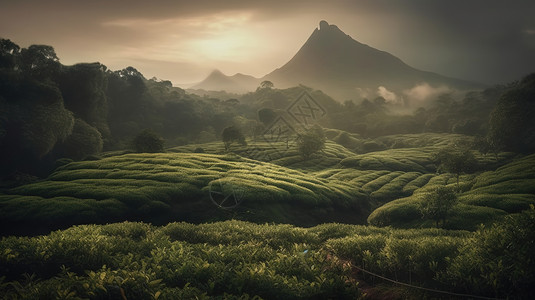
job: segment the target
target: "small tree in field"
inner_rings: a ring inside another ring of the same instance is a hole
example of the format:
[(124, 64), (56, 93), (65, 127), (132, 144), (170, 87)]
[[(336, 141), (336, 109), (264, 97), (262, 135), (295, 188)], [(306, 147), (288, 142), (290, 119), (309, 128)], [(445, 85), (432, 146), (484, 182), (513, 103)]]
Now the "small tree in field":
[(438, 166), (438, 171), (444, 171), (450, 173), (456, 174), (457, 189), (459, 190), (459, 178), (461, 174), (473, 172), (476, 168), (477, 162), (472, 152), (468, 148), (456, 147), (446, 147), (436, 153), (434, 159)]
[(233, 142), (236, 142), (244, 146), (248, 145), (247, 144), (245, 137), (239, 128), (235, 126), (225, 127), (222, 133), (222, 139), (224, 143), (225, 147), (225, 150), (228, 150)]
[(441, 186), (428, 193), (423, 194), (421, 198), (421, 202), (419, 204), (419, 209), (423, 217), (429, 219), (436, 221), (436, 227), (439, 228), (439, 222), (442, 221), (443, 227), (446, 223), (446, 219), (450, 212), (457, 203), (458, 199), (456, 193), (451, 189), (444, 186)]
[(149, 129), (146, 129), (136, 135), (132, 142), (132, 145), (135, 151), (141, 153), (150, 153), (163, 152), (164, 148), (164, 142), (163, 138), (153, 131)]
[(318, 126), (314, 126), (306, 131), (297, 135), (296, 144), (297, 142), (297, 147), (299, 152), (303, 158), (307, 159), (313, 154), (321, 150), (325, 147), (325, 141), (326, 139), (322, 128)]

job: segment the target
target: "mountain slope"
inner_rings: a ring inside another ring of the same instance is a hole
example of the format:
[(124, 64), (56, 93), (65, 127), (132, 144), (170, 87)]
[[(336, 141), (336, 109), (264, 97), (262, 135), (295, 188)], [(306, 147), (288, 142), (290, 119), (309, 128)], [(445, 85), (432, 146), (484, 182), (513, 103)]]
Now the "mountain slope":
[(228, 76), (224, 74), (218, 70), (213, 70), (209, 75), (209, 76), (199, 83), (191, 87), (193, 89), (201, 89), (206, 90), (217, 91), (224, 90), (231, 93), (243, 93), (254, 90), (258, 85), (260, 81), (259, 79), (252, 76), (239, 73), (232, 76)]
[(380, 85), (392, 91), (401, 92), (424, 82), (434, 86), (445, 85), (459, 89), (467, 89), (480, 88), (481, 85), (428, 72), (421, 71), (411, 67), (396, 57), (386, 52), (378, 50), (367, 45), (360, 43), (344, 33), (336, 25), (330, 25), (325, 21), (320, 21), (320, 28), (315, 30), (306, 42), (293, 58), (283, 66), (266, 75), (261, 79), (273, 81), (276, 86), (293, 86), (299, 84), (303, 84), (324, 90), (328, 94), (342, 100), (347, 97), (355, 98), (359, 90), (367, 90), (376, 91)]

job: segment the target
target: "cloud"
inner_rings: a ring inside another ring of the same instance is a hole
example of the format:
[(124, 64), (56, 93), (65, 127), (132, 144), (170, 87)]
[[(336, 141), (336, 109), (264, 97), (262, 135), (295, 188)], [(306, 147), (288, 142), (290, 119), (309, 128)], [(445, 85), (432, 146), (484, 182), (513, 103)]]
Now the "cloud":
[(386, 88), (383, 86), (379, 86), (377, 92), (377, 94), (385, 99), (387, 103), (393, 104), (397, 104), (403, 100), (394, 93), (395, 92), (390, 91)]
[(453, 89), (446, 86), (433, 87), (426, 83), (421, 84), (417, 85), (410, 89), (404, 91), (403, 93), (411, 105), (420, 105), (424, 102), (431, 100), (442, 94), (455, 92)]

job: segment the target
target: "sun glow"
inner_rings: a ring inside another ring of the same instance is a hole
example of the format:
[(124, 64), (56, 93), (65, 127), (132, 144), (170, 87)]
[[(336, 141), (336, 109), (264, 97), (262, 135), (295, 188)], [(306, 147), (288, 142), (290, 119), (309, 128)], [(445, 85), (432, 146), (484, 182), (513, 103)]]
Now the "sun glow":
[(221, 60), (230, 61), (244, 59), (245, 52), (243, 50), (248, 47), (248, 43), (247, 34), (243, 33), (239, 34), (232, 33), (212, 38), (193, 41), (192, 46), (202, 58), (213, 60)]

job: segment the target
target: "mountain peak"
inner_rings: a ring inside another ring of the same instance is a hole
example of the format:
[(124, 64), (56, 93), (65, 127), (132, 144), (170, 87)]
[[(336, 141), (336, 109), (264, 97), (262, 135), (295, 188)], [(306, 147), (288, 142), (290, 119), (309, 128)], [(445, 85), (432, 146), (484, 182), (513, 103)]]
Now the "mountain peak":
[(234, 74), (236, 75), (230, 76), (226, 75), (218, 69), (214, 69), (205, 79), (196, 85), (192, 86), (192, 89), (201, 89), (215, 91), (220, 91), (224, 90), (228, 92), (239, 93), (244, 93), (252, 90), (259, 85), (259, 79), (252, 76), (239, 73)]
[(329, 24), (325, 20), (321, 20), (319, 24), (319, 30), (323, 30), (328, 28)]
[(338, 31), (343, 33), (337, 26), (333, 24), (329, 24), (327, 21), (323, 20), (321, 20), (319, 24), (319, 31), (326, 32), (336, 32)]
[(210, 76), (226, 76), (225, 74), (218, 69), (214, 69), (209, 75)]
[(345, 33), (334, 24), (330, 24), (322, 19), (309, 38), (291, 60), (281, 67), (266, 75), (262, 80), (270, 80), (278, 86), (293, 86), (299, 84), (303, 84), (319, 88), (340, 99), (349, 99), (358, 97), (361, 90), (377, 91), (378, 87), (385, 87), (394, 92), (402, 92), (424, 82), (434, 86), (446, 85), (457, 88), (473, 88), (474, 84), (415, 69), (406, 64), (402, 60), (387, 52), (376, 49), (360, 42)]

